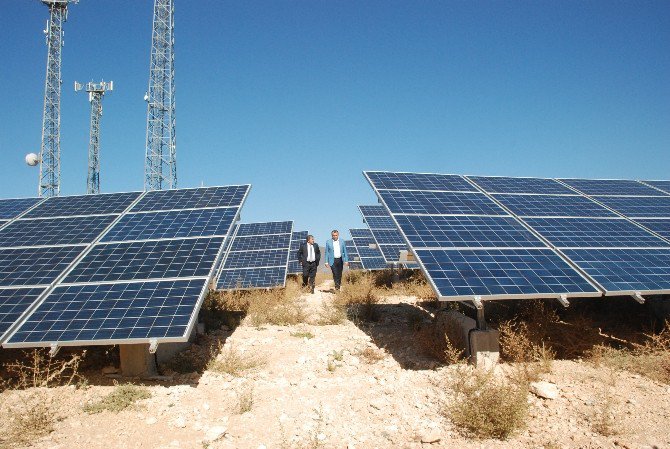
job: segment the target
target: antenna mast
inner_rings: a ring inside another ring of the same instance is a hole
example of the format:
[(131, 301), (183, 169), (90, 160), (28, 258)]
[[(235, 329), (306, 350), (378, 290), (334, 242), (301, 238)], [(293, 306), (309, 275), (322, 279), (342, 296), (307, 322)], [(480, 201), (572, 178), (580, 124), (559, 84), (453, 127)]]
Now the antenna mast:
[[(98, 84), (91, 82), (87, 83), (85, 87), (91, 106), (90, 129), (90, 136), (88, 158), (87, 194), (96, 194), (100, 193), (100, 165), (99, 156), (100, 134), (100, 122), (102, 114), (102, 99), (106, 91), (113, 91), (113, 81), (107, 82), (102, 81)], [(74, 87), (76, 92), (84, 89), (83, 85), (75, 81)]]
[(175, 129), (174, 46), (174, 0), (155, 0), (154, 7), (152, 40), (149, 85), (145, 98), (148, 104), (146, 140), (145, 173), (145, 190), (159, 190), (177, 188)]

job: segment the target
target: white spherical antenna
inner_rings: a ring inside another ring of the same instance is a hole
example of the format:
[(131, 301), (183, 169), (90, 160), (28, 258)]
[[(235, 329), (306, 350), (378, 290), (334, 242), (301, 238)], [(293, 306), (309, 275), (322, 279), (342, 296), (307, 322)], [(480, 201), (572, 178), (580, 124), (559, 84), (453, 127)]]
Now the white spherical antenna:
[(34, 153), (30, 153), (26, 155), (25, 159), (26, 163), (30, 166), (34, 166), (38, 164), (39, 162), (39, 157)]

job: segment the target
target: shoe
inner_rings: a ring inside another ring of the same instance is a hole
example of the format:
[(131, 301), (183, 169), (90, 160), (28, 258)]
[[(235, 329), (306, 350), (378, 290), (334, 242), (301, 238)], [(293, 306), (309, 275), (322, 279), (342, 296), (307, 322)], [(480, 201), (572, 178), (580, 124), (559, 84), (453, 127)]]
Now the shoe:
[(315, 291), (312, 287), (311, 292), (313, 295), (315, 292)]

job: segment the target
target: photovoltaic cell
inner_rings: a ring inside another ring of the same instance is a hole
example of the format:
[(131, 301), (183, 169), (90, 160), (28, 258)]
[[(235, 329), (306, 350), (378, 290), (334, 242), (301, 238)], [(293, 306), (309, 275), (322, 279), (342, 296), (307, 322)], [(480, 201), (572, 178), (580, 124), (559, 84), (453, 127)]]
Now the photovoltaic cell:
[(573, 194), (575, 192), (552, 179), (536, 178), (493, 177), (485, 176), (467, 176), (470, 180), (475, 182), (480, 187), (487, 192), (492, 193), (517, 193), (540, 194)]
[(24, 288), (22, 289), (12, 288), (10, 289), (0, 289), (0, 342), (5, 333), (39, 296), (46, 288)]
[(386, 262), (389, 263), (399, 262), (400, 256), (400, 251), (409, 249), (404, 243), (399, 245), (380, 245), (379, 248)]
[(451, 191), (470, 192), (477, 190), (460, 175), (427, 174), (413, 173), (381, 172), (364, 172), (373, 184), (379, 189), (397, 189), (420, 190), (432, 190)]
[(262, 235), (245, 237), (236, 236), (229, 251), (241, 251), (264, 250), (282, 248), (287, 248), (290, 244), (290, 233), (278, 234)]
[(239, 206), (243, 201), (250, 187), (249, 185), (237, 185), (235, 186), (209, 187), (203, 188), (150, 191), (137, 203), (130, 212), (153, 211), (198, 208), (223, 207)]
[(48, 285), (53, 282), (74, 259), (84, 250), (86, 246), (64, 246), (62, 247), (30, 247), (6, 249), (0, 249), (0, 286), (27, 286)]
[(405, 245), (402, 235), (397, 229), (371, 229), (374, 238), (379, 246), (390, 244), (395, 245)]
[(442, 297), (455, 298), (465, 296), (484, 296), (503, 297), (525, 295), (537, 296), (556, 295), (568, 292), (598, 292), (594, 288), (560, 257), (549, 249), (458, 250), (419, 250), (415, 250)]
[(105, 242), (150, 239), (162, 239), (207, 236), (221, 236), (226, 235), (238, 212), (238, 208), (220, 208), (216, 209), (202, 209), (147, 213), (128, 213), (106, 233), (101, 240)]
[(528, 195), (519, 195), (497, 194), (493, 197), (509, 209), (515, 214), (521, 216), (555, 216), (578, 217), (614, 217), (617, 215), (612, 212), (583, 196)]
[(42, 200), (41, 198), (23, 198), (19, 199), (12, 199), (0, 200), (0, 219), (10, 219), (14, 218), (18, 216), (22, 213)]
[(374, 247), (372, 248), (368, 246), (357, 246), (357, 254), (362, 258), (381, 257), (382, 255), (381, 251), (380, 251), (379, 247)]
[(670, 289), (670, 249), (569, 249), (564, 251), (567, 256), (574, 261), (610, 292), (626, 292), (666, 290)]
[(482, 193), (454, 192), (408, 191), (380, 190), (379, 194), (393, 214), (428, 214), (432, 215), (443, 214), (501, 215), (507, 215), (507, 213)]
[(670, 194), (670, 180), (658, 180), (654, 181), (644, 181), (645, 183), (650, 185), (665, 192), (665, 193)]
[(670, 246), (670, 244), (655, 236), (625, 219), (599, 219), (577, 218), (529, 218), (525, 220), (529, 225), (557, 247), (561, 248), (572, 247), (584, 248), (607, 247), (657, 247)]
[(670, 218), (670, 196), (654, 197), (597, 197), (598, 201), (628, 217)]
[(298, 262), (297, 253), (302, 242), (305, 242), (308, 235), (308, 231), (294, 231), (291, 235), (291, 245), (289, 253), (289, 257), (288, 274), (297, 274), (302, 273), (302, 265)]
[(631, 180), (605, 180), (583, 179), (560, 179), (565, 183), (587, 195), (643, 195), (659, 196), (664, 194), (639, 182)]
[(641, 224), (649, 229), (654, 232), (665, 238), (670, 240), (670, 219), (636, 219), (635, 221)]
[(197, 302), (206, 283), (205, 279), (168, 281), (62, 286), (55, 289), (11, 338), (11, 343), (86, 342), (112, 341), (158, 338), (179, 338), (186, 337), (189, 321)]
[(116, 217), (112, 215), (105, 216), (93, 216), (38, 219), (24, 219), (16, 220), (0, 231), (0, 247), (25, 246), (46, 246), (89, 243), (96, 239), (100, 234)]
[(285, 283), (286, 271), (286, 267), (270, 267), (268, 268), (254, 268), (223, 270), (220, 275), (217, 287), (223, 289), (239, 289), (262, 288), (270, 288), (280, 286)]
[(367, 246), (376, 244), (371, 231), (369, 229), (359, 228), (354, 229), (350, 229), (350, 233), (355, 244), (358, 249), (363, 246)]
[(236, 253), (227, 257), (223, 267), (224, 270), (228, 269), (241, 268), (271, 267), (278, 266), (286, 266), (287, 260), (287, 248), (283, 248), (281, 249), (255, 251), (247, 251)]
[(370, 217), (388, 217), (388, 213), (385, 208), (381, 205), (358, 205), (359, 209), (362, 215), (367, 218)]
[(275, 234), (291, 234), (293, 222), (289, 221), (282, 221), (280, 222), (248, 223), (240, 224), (237, 232), (236, 237)]
[(365, 258), (361, 257), (360, 261), (362, 265), (365, 270), (382, 270), (386, 268), (386, 262), (384, 258), (380, 256), (381, 257), (373, 257)]
[(118, 214), (122, 212), (134, 201), (140, 196), (141, 192), (129, 192), (122, 193), (70, 196), (64, 196), (50, 197), (23, 216), (26, 218), (42, 218), (64, 216), (106, 214)]
[(359, 261), (350, 261), (349, 264), (349, 269), (352, 270), (362, 270), (364, 269), (363, 264)]
[(511, 217), (456, 216), (452, 217), (440, 216), (413, 216), (399, 215), (395, 217), (413, 248), (440, 247), (546, 247), (541, 241), (517, 221)]
[(72, 270), (62, 282), (67, 283), (81, 283), (123, 281), (142, 279), (171, 278), (208, 276), (220, 248), (223, 243), (223, 237), (209, 238), (100, 244), (95, 246)]
[(366, 223), (370, 229), (390, 229), (394, 230), (398, 228), (390, 216), (366, 216), (364, 215)]

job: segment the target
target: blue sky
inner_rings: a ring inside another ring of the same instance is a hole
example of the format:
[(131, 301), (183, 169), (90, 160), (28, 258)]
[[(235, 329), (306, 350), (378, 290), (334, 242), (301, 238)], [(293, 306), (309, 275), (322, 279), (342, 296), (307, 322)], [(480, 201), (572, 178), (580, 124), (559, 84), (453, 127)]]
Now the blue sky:
[[(363, 225), (355, 205), (374, 203), (376, 198), (361, 174), (362, 170), (388, 170), (495, 175), (670, 179), (670, 2), (572, 1), (455, 2), (449, 1), (176, 1), (176, 93), (178, 177), (180, 187), (250, 183), (254, 186), (242, 214), (243, 222), (294, 219), (296, 229), (308, 229), (323, 243), (334, 226), (343, 230)], [(72, 91), (73, 81), (114, 80), (115, 91), (105, 97), (101, 139), (101, 187), (104, 192), (142, 190), (147, 106), (142, 99), (148, 83), (152, 4), (150, 0), (83, 1), (70, 7), (63, 52), (62, 137), (62, 194), (85, 193), (90, 108), (85, 93)], [(35, 196), (39, 171), (24, 164), (25, 153), (39, 152), (46, 54), (42, 31), (49, 12), (38, 0), (4, 1), (0, 22), (0, 198)]]

